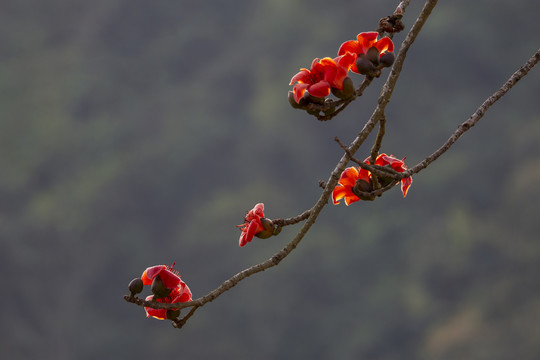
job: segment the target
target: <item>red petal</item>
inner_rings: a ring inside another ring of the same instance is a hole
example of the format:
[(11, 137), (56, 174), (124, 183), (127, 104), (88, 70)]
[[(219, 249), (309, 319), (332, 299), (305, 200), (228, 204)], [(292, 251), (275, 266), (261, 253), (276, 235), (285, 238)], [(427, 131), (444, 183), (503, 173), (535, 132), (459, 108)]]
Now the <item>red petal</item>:
[(168, 269), (163, 269), (159, 274), (160, 278), (167, 289), (172, 289), (177, 287), (181, 282), (181, 280), (179, 276)]
[(394, 45), (391, 39), (387, 37), (384, 37), (376, 42), (374, 45), (379, 51), (382, 54), (386, 52), (393, 52), (394, 48)]
[(332, 194), (333, 204), (335, 205), (339, 204), (339, 202), (344, 196), (345, 198), (346, 192), (345, 187), (341, 185), (337, 185), (334, 189)]
[(159, 265), (151, 267), (150, 267), (145, 270), (142, 275), (141, 278), (143, 281), (143, 285), (151, 285), (154, 279), (162, 270), (168, 268), (164, 265)]
[(349, 167), (344, 170), (338, 182), (342, 185), (351, 187), (355, 185), (359, 175), (358, 169), (355, 167)]
[(291, 78), (289, 85), (293, 85), (294, 83), (298, 82), (302, 83), (309, 82), (309, 79), (310, 71), (304, 68), (302, 68), (300, 72), (299, 72)]
[(319, 97), (325, 97), (329, 95), (330, 93), (330, 84), (326, 81), (323, 80), (315, 84), (309, 86), (307, 90), (312, 96)]
[(411, 186), (413, 179), (412, 181), (412, 177), (408, 177), (401, 180), (401, 188), (403, 195), (403, 197), (406, 197), (407, 194), (410, 186)]
[(378, 34), (377, 32), (364, 32), (357, 35), (358, 45), (359, 43), (359, 49), (361, 49), (361, 52), (356, 52), (359, 53), (366, 53), (369, 48), (372, 47), (375, 42), (377, 38)]
[(246, 236), (246, 232), (242, 232), (239, 239), (239, 246), (242, 247), (246, 245), (247, 243)]
[(294, 86), (293, 91), (295, 101), (298, 103), (303, 96), (306, 90), (309, 86), (309, 84), (305, 84), (299, 83)]
[(359, 198), (351, 192), (351, 195), (345, 196), (345, 204), (348, 206), (353, 203), (361, 200)]
[(354, 40), (350, 40), (341, 44), (341, 45), (338, 51), (338, 55), (344, 55), (347, 53), (357, 54), (359, 50), (358, 42)]
[(259, 203), (255, 205), (255, 207), (250, 211), (258, 217), (264, 217), (264, 205), (263, 203)]

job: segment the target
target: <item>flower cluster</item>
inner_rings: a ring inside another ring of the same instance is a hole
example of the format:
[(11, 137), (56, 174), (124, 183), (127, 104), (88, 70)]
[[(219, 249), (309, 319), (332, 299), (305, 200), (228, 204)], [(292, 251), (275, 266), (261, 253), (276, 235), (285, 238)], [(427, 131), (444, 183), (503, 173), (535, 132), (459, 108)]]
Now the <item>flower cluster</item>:
[[(344, 199), (346, 205), (362, 200), (374, 200), (375, 196), (360, 194), (373, 191), (373, 185), (371, 172), (367, 170), (358, 167), (349, 167), (343, 171), (337, 185), (333, 191), (332, 198), (335, 205), (339, 204), (341, 199)], [(407, 167), (403, 161), (396, 158), (391, 155), (389, 156), (383, 153), (377, 156), (376, 160), (374, 165), (385, 166), (392, 168), (395, 171), (400, 173), (406, 171)], [(401, 189), (404, 197), (406, 196), (409, 188), (412, 183), (412, 176), (401, 179)], [(378, 177), (381, 186), (387, 186), (394, 180), (390, 177)], [(369, 157), (364, 161), (369, 164)]]
[(248, 211), (244, 219), (244, 224), (238, 226), (242, 232), (239, 239), (239, 246), (242, 247), (252, 240), (254, 236), (264, 239), (273, 235), (277, 235), (280, 231), (280, 229), (275, 227), (274, 223), (271, 220), (264, 217), (264, 203), (258, 203), (252, 210)]
[(303, 68), (290, 80), (290, 85), (294, 85), (292, 92), (289, 92), (289, 101), (294, 108), (304, 108), (311, 102), (320, 102), (332, 92), (337, 98), (344, 99), (352, 97), (355, 93), (354, 84), (348, 75), (349, 71), (368, 76), (375, 77), (380, 75), (380, 68), (392, 66), (394, 59), (393, 49), (394, 45), (390, 38), (386, 37), (378, 39), (378, 32), (364, 32), (357, 35), (357, 39), (344, 42), (338, 50), (338, 57), (334, 58), (326, 57), (322, 59), (314, 59), (310, 69)]
[[(149, 267), (143, 272), (142, 276), (131, 281), (128, 287), (132, 295), (134, 295), (141, 292), (144, 285), (151, 285), (151, 290), (153, 294), (146, 297), (146, 301), (155, 301), (161, 303), (166, 303), (170, 304), (186, 302), (192, 300), (192, 294), (189, 288), (181, 279), (177, 271), (173, 269), (174, 265), (169, 266), (163, 265), (158, 265)], [(151, 316), (160, 320), (177, 318), (180, 313), (180, 309), (165, 310), (167, 309), (155, 309), (148, 307), (144, 307), (147, 317)]]

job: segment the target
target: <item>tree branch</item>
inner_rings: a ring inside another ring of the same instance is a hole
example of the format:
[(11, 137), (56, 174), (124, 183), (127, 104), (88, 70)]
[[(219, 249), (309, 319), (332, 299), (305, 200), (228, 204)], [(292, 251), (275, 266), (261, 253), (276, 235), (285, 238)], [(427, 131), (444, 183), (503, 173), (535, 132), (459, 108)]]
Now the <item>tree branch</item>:
[(419, 172), (429, 166), (434, 161), (451, 148), (451, 147), (465, 132), (469, 130), (483, 117), (487, 110), (501, 98), (540, 61), (540, 48), (529, 58), (529, 60), (525, 63), (494, 93), (481, 104), (478, 108), (466, 121), (459, 125), (457, 129), (441, 147), (418, 164), (399, 175), (406, 177)]

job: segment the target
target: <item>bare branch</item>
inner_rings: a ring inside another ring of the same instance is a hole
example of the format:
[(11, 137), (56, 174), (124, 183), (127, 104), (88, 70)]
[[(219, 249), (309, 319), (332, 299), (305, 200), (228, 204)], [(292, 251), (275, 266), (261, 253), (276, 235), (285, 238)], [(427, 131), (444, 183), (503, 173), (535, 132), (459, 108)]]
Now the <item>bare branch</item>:
[(530, 59), (515, 72), (499, 89), (483, 102), (473, 114), (466, 121), (459, 125), (457, 129), (443, 145), (437, 150), (418, 164), (401, 174), (405, 177), (419, 172), (424, 169), (448, 150), (464, 133), (472, 128), (484, 115), (489, 108), (502, 97), (540, 61), (540, 48), (532, 55)]

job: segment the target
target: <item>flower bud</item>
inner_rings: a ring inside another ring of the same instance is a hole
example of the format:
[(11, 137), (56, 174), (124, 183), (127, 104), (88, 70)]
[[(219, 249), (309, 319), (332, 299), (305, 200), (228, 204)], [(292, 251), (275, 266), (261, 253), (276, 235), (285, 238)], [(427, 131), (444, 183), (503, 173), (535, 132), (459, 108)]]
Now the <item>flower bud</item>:
[(359, 55), (356, 61), (356, 65), (358, 72), (359, 73), (363, 75), (370, 75), (374, 73), (375, 69), (375, 67), (371, 61), (367, 59), (365, 55), (361, 54), (362, 55)]
[(171, 290), (166, 288), (159, 276), (156, 276), (153, 281), (151, 286), (151, 290), (154, 295), (155, 298), (163, 298), (169, 296), (171, 292)]
[(347, 99), (351, 97), (355, 94), (355, 89), (354, 84), (351, 78), (350, 77), (346, 77), (343, 81), (343, 86), (342, 90), (337, 89), (332, 87), (331, 90), (332, 94), (340, 99)]
[(143, 288), (143, 282), (141, 278), (135, 278), (129, 283), (128, 288), (131, 293), (132, 296), (142, 292)]
[(378, 49), (374, 47), (372, 47), (367, 51), (366, 55), (365, 55), (368, 60), (376, 67), (379, 65), (380, 53)]
[(265, 230), (259, 232), (254, 235), (259, 238), (264, 239), (271, 237), (274, 233), (274, 226), (273, 221), (267, 218), (261, 218), (261, 223), (263, 227)]
[(393, 65), (395, 58), (395, 56), (393, 52), (388, 52), (380, 56), (380, 65), (384, 67), (389, 67)]

